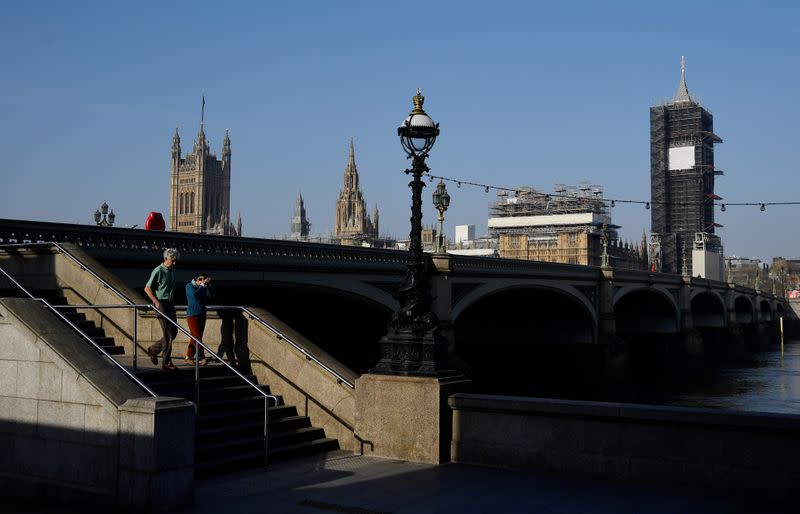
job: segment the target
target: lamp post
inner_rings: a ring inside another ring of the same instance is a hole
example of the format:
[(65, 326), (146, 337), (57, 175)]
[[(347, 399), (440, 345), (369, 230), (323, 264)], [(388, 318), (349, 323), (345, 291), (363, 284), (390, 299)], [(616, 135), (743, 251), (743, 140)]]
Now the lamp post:
[(610, 268), (610, 261), (608, 251), (609, 240), (608, 227), (608, 223), (603, 223), (601, 227), (601, 232), (600, 237), (602, 249), (601, 258), (601, 268)]
[(447, 191), (444, 183), (441, 179), (432, 195), (434, 205), (438, 212), (439, 230), (437, 237), (437, 242), (435, 250), (435, 253), (439, 254), (446, 253), (443, 230), (444, 212), (448, 209), (450, 201), (450, 196)]
[(413, 99), (414, 109), (397, 130), (402, 147), (412, 161), (411, 168), (404, 170), (413, 177), (409, 184), (412, 192), (410, 246), (405, 281), (395, 296), (401, 305), (391, 319), (387, 334), (380, 340), (381, 358), (370, 373), (379, 374), (413, 376), (441, 376), (448, 373), (442, 369), (447, 356), (447, 342), (440, 334), (438, 319), (431, 309), (432, 300), (429, 281), (430, 277), (428, 263), (424, 258), (421, 241), (422, 223), (422, 190), (425, 186), (421, 178), (429, 169), (425, 161), (439, 134), (439, 125), (432, 120), (423, 109), (424, 98), (419, 89)]
[(112, 209), (109, 213), (109, 208), (108, 204), (104, 201), (98, 210), (95, 211), (94, 216), (94, 220), (98, 226), (103, 226), (108, 227), (113, 226), (115, 219), (115, 215)]

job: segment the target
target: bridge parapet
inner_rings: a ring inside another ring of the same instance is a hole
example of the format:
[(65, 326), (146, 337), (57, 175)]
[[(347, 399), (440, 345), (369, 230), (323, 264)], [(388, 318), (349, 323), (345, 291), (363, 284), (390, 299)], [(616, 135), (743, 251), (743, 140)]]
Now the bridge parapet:
[(155, 231), (21, 220), (0, 219), (0, 243), (47, 242), (52, 241), (73, 243), (97, 258), (119, 254), (128, 255), (139, 252), (151, 254), (172, 247), (185, 254), (212, 257), (230, 257), (242, 260), (252, 259), (271, 260), (276, 264), (289, 263), (293, 265), (335, 267), (356, 265), (365, 270), (398, 271), (404, 269), (408, 252), (401, 251), (293, 241)]

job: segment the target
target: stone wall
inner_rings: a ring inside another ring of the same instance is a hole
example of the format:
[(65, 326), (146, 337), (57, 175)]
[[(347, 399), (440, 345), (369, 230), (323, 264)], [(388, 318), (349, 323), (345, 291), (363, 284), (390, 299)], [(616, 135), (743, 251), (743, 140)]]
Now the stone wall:
[(59, 320), (39, 302), (27, 299), (0, 299), (0, 455), (0, 494), (122, 505), (131, 509), (156, 510), (170, 509), (189, 503), (192, 498), (194, 409), (191, 403), (178, 399), (152, 397), (119, 369)]
[[(247, 333), (252, 368), (260, 383), (269, 385), (272, 394), (283, 396), (285, 404), (296, 405), (299, 414), (309, 416), (313, 425), (324, 429), (327, 437), (338, 438), (341, 449), (358, 449), (359, 441), (354, 439), (355, 401), (354, 389), (338, 381), (333, 375), (257, 321), (249, 319)], [(277, 329), (353, 384), (357, 375), (264, 309), (252, 308), (254, 313)]]
[(584, 475), (605, 479), (654, 483), (696, 489), (711, 489), (768, 500), (797, 500), (798, 462), (800, 458), (800, 416), (780, 414), (750, 413), (703, 409), (479, 395), (455, 394), (448, 399), (453, 411), (452, 461), (458, 462)]

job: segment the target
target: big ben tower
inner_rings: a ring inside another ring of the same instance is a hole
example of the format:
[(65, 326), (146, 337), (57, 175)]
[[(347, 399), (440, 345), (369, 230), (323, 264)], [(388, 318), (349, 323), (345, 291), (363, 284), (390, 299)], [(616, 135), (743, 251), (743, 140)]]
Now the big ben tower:
[[(715, 178), (723, 173), (714, 167), (714, 145), (723, 141), (713, 132), (713, 115), (703, 107), (689, 94), (685, 76), (685, 60), (681, 58), (681, 76), (677, 92), (671, 102), (650, 108), (651, 160), (651, 226), (656, 270), (671, 273), (681, 273), (683, 254), (691, 254), (693, 246), (701, 239), (704, 249), (714, 252), (721, 252), (721, 240), (715, 233), (714, 204), (719, 198), (714, 192)], [(689, 274), (694, 276), (691, 260), (687, 265)]]

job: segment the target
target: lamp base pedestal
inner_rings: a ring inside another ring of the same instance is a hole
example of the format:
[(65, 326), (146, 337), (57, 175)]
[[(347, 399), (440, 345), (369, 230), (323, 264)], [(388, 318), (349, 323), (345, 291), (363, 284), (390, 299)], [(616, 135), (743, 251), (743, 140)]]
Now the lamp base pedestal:
[(365, 453), (381, 457), (436, 464), (449, 461), (452, 435), (452, 412), (446, 401), (450, 395), (467, 390), (472, 382), (461, 375), (446, 377), (430, 377), (364, 374), (356, 380), (356, 406), (355, 435), (362, 441)]

